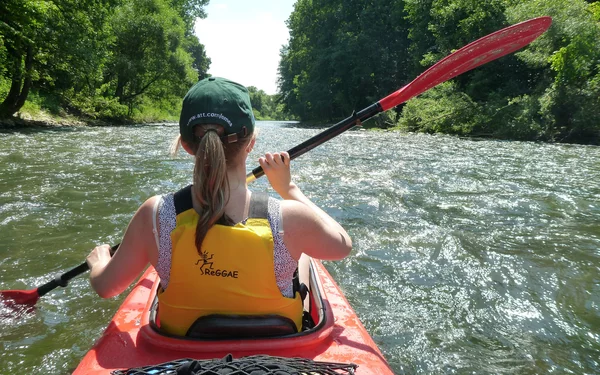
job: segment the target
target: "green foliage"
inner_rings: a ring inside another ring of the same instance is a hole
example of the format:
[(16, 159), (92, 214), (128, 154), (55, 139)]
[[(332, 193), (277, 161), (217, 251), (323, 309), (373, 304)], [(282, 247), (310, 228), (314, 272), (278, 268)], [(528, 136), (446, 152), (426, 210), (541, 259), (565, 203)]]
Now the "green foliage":
[(144, 97), (141, 103), (136, 108), (132, 116), (133, 120), (137, 123), (149, 123), (167, 121), (175, 122), (179, 120), (179, 115), (181, 108), (181, 97), (173, 97), (161, 99), (151, 99), (147, 97)]
[[(376, 126), (387, 127), (394, 122), (411, 131), (437, 132), (519, 139), (595, 143), (600, 143), (600, 2), (579, 0), (395, 0), (298, 0), (287, 22), (290, 32), (289, 43), (281, 48), (279, 95), (269, 95), (253, 87), (249, 89), (256, 117), (260, 119), (298, 119), (310, 121), (333, 122), (367, 106), (396, 90), (455, 49), (505, 26), (538, 16), (551, 15), (554, 24), (544, 35), (526, 48), (464, 74), (408, 103), (397, 113), (391, 111), (372, 123)], [(205, 77), (211, 62), (203, 46), (193, 32), (194, 18), (205, 17), (206, 0), (5, 0), (0, 2), (0, 117), (11, 116), (22, 107), (30, 111), (47, 110), (53, 113), (67, 112), (97, 118), (155, 121), (162, 118), (176, 118), (181, 98), (194, 82)]]
[(0, 97), (5, 97), (8, 93), (10, 89), (10, 81), (7, 79), (1, 76), (0, 77)]
[(304, 120), (331, 121), (349, 116), (353, 110), (360, 109), (385, 94), (395, 90), (399, 82), (405, 81), (407, 76), (406, 64), (408, 43), (406, 36), (408, 32), (404, 16), (404, 1), (375, 0), (370, 2), (333, 0), (298, 0), (294, 10), (287, 22), (290, 30), (290, 42), (281, 51), (279, 90), (282, 94), (281, 101), (289, 111)]
[(32, 97), (22, 106), (23, 111), (33, 116), (39, 116), (42, 111), (42, 107), (40, 104), (39, 98), (37, 98), (33, 95), (29, 95)]
[(524, 95), (509, 99), (508, 104), (500, 106), (505, 103), (499, 103), (492, 106), (486, 103), (485, 108), (495, 111), (487, 127), (487, 134), (474, 134), (477, 135), (490, 135), (499, 138), (521, 140), (545, 140), (544, 130), (540, 125), (540, 103), (536, 96)]
[(204, 45), (199, 42), (198, 38), (194, 35), (189, 35), (185, 37), (184, 46), (185, 50), (189, 53), (192, 59), (192, 67), (197, 75), (197, 79), (201, 80), (209, 76), (208, 75), (207, 72), (211, 63), (211, 59), (207, 57), (205, 50)]
[[(589, 4), (583, 1), (529, 0), (514, 6), (508, 13), (512, 21), (547, 13), (553, 17), (553, 26), (533, 50), (539, 60), (544, 60), (548, 63), (543, 78), (539, 80), (545, 84), (538, 87), (535, 93), (539, 99), (541, 119), (538, 124), (543, 130), (545, 139), (556, 141), (595, 143), (600, 141), (600, 69), (600, 25), (597, 15), (597, 3)], [(535, 59), (528, 55), (523, 56), (530, 61)]]
[(179, 14), (185, 25), (187, 25), (187, 33), (191, 34), (196, 18), (205, 18), (207, 14), (203, 8), (209, 4), (209, 0), (170, 0), (171, 8), (179, 10)]
[(286, 113), (283, 104), (279, 103), (280, 97), (277, 95), (268, 95), (262, 90), (258, 90), (255, 86), (250, 86), (248, 89), (253, 110), (254, 115), (257, 120), (293, 120), (294, 117)]
[(170, 84), (174, 81), (183, 87), (188, 87), (196, 81), (191, 68), (191, 57), (183, 49), (182, 43), (185, 31), (181, 20), (175, 11), (169, 8), (163, 0), (130, 0), (116, 9), (113, 16), (109, 20), (109, 24), (115, 39), (113, 46), (115, 53), (115, 58), (109, 65), (110, 72), (114, 75), (113, 86), (115, 97), (119, 98), (119, 102), (131, 107), (136, 104), (139, 96), (145, 93), (151, 86)]
[(125, 105), (119, 102), (118, 98), (112, 97), (106, 97), (101, 95), (93, 96), (81, 95), (70, 91), (67, 93), (70, 97), (70, 105), (83, 115), (95, 119), (122, 119), (128, 116), (128, 107)]
[[(30, 92), (34, 93), (36, 105), (52, 105), (51, 111), (56, 112), (55, 103), (70, 112), (95, 118), (121, 119), (134, 118), (144, 110), (154, 113), (170, 114), (171, 110), (163, 110), (167, 102), (172, 109), (193, 83), (206, 75), (210, 62), (204, 51), (204, 47), (192, 33), (194, 17), (204, 17), (207, 0), (7, 0), (0, 3), (0, 117), (9, 117), (23, 106)], [(52, 103), (39, 98), (52, 98)]]
[(279, 90), (282, 102), (288, 111), (304, 120), (330, 121), (345, 117), (355, 109), (361, 109), (396, 90), (448, 54), (472, 41), (509, 25), (539, 16), (548, 15), (553, 17), (553, 25), (543, 36), (522, 50), (468, 72), (406, 104), (397, 118), (399, 126), (412, 131), (436, 132), (517, 139), (595, 143), (600, 141), (600, 2), (577, 0), (492, 0), (483, 2), (470, 0), (422, 0), (384, 1), (298, 0), (288, 22), (291, 40), (281, 51)]
[(600, 2), (598, 1), (597, 1), (590, 4), (589, 5), (589, 11), (592, 13), (593, 17), (595, 20), (600, 22)]
[(465, 135), (472, 133), (474, 129), (480, 128), (481, 123), (485, 121), (485, 117), (478, 105), (469, 96), (457, 89), (456, 83), (450, 82), (445, 82), (423, 94), (420, 97), (412, 99), (406, 103), (402, 110), (399, 126), (409, 131), (420, 131), (430, 133), (443, 133)]

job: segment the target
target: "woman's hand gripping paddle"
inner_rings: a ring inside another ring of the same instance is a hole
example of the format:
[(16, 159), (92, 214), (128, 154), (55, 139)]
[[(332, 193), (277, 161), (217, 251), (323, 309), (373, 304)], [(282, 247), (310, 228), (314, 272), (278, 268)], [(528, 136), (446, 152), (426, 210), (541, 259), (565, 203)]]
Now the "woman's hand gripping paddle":
[[(29, 290), (14, 290), (0, 291), (0, 300), (2, 300), (7, 307), (15, 306), (19, 305), (34, 306), (39, 298), (58, 287), (66, 287), (71, 279), (89, 270), (89, 268), (86, 261), (78, 266), (58, 276), (54, 279), (35, 289)], [(111, 247), (111, 256), (118, 249), (119, 244), (118, 244)]]
[[(388, 110), (399, 105), (441, 83), (479, 66), (520, 49), (535, 40), (549, 28), (552, 22), (551, 17), (539, 17), (513, 25), (488, 35), (473, 42), (447, 56), (428, 69), (407, 85), (370, 106), (336, 124), (288, 151), (291, 160), (297, 157), (377, 114)], [(247, 174), (247, 184), (264, 175), (262, 167), (257, 167), (251, 172)]]

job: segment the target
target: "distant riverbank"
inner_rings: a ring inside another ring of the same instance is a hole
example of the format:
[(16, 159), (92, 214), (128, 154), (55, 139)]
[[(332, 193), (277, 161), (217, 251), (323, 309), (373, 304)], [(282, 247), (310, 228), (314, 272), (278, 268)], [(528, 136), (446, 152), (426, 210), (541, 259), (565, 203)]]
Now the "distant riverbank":
[(148, 123), (163, 123), (176, 122), (172, 119), (158, 119), (154, 121), (146, 121), (142, 122), (134, 119), (123, 119), (119, 121), (99, 119), (69, 115), (63, 116), (51, 114), (45, 111), (41, 111), (38, 113), (18, 113), (11, 118), (4, 119), (0, 119), (0, 129), (44, 128), (78, 127), (91, 126), (109, 126)]
[[(130, 118), (132, 119), (100, 119), (82, 116), (66, 115), (54, 115), (45, 110), (41, 110), (34, 113), (28, 112), (20, 112), (11, 118), (7, 119), (0, 119), (0, 131), (6, 131), (26, 129), (47, 128), (64, 128), (120, 126), (147, 124), (156, 124), (177, 123), (177, 118), (163, 119), (153, 118), (152, 116), (142, 119)], [(356, 126), (355, 129), (362, 129), (370, 131), (383, 132), (416, 133), (420, 132), (397, 126), (389, 126), (392, 124), (384, 118), (375, 118), (364, 124)], [(492, 134), (481, 134), (461, 135), (453, 134), (459, 138), (476, 139), (520, 141), (518, 140), (497, 137)], [(299, 124), (300, 127), (305, 128), (325, 129), (334, 125), (334, 124), (326, 122), (310, 122), (292, 121)], [(597, 139), (590, 139), (586, 142), (538, 141), (542, 143), (565, 143), (589, 145), (597, 145)], [(257, 121), (284, 121), (288, 122), (288, 120), (279, 120), (265, 119), (257, 117)]]

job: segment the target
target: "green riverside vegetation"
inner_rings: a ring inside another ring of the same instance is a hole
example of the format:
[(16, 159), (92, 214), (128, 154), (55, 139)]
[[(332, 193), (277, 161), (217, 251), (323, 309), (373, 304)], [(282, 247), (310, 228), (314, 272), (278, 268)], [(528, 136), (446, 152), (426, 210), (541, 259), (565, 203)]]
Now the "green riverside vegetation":
[[(540, 16), (553, 16), (552, 27), (530, 46), (444, 83), (367, 123), (373, 127), (402, 129), (409, 131), (507, 139), (600, 144), (600, 1), (568, 0), (298, 0), (287, 22), (290, 33), (289, 43), (281, 48), (279, 68), (279, 94), (270, 96), (255, 86), (249, 88), (256, 118), (268, 120), (295, 119), (306, 122), (333, 123), (377, 101), (411, 81), (428, 67), (462, 46), (509, 25)], [(194, 19), (206, 17), (207, 0), (5, 0), (0, 3), (0, 119), (15, 119), (14, 114), (48, 112), (57, 116), (107, 120), (111, 123), (177, 120), (182, 96), (192, 84), (207, 75), (211, 60), (193, 31)]]
[(392, 0), (298, 0), (288, 22), (290, 41), (282, 50), (279, 68), (281, 100), (287, 110), (302, 120), (334, 122), (381, 99), (411, 81), (428, 67), (462, 46), (509, 25), (540, 16), (553, 16), (553, 25), (540, 39), (518, 52), (489, 63), (430, 90), (393, 111), (381, 115), (375, 126), (395, 127), (411, 131), (525, 140), (600, 144), (600, 2), (577, 0)]
[[(178, 119), (182, 97), (193, 84), (206, 76), (211, 61), (193, 30), (194, 19), (206, 17), (205, 8), (209, 0), (8, 0), (0, 2), (0, 120), (15, 120), (15, 114), (30, 118), (42, 118), (46, 115), (54, 116), (60, 122), (70, 118), (90, 120), (103, 120), (107, 123), (149, 122)], [(257, 119), (294, 119), (291, 115), (283, 113), (283, 104), (277, 104), (275, 95), (268, 95), (262, 90), (250, 88)]]
[(34, 112), (43, 109), (60, 116), (68, 114), (93, 119), (149, 121), (176, 118), (179, 109), (181, 98), (193, 83), (206, 76), (210, 61), (197, 37), (193, 33), (194, 19), (206, 16), (204, 9), (209, 0), (3, 0), (0, 5), (0, 118), (9, 118), (22, 109), (28, 99), (28, 112)]
[(280, 95), (271, 95), (267, 94), (262, 90), (260, 90), (253, 86), (249, 86), (248, 89), (255, 118), (259, 120), (277, 120), (281, 121), (290, 120), (295, 120), (295, 117), (288, 112), (285, 111), (285, 107), (280, 101)]

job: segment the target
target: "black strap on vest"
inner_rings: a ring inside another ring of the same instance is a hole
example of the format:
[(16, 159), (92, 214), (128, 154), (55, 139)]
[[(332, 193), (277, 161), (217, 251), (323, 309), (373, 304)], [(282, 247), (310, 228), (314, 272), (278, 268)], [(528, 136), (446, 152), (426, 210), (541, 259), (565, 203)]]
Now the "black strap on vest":
[(177, 215), (190, 209), (193, 208), (192, 193), (191, 188), (192, 190), (192, 185), (190, 185), (174, 193), (174, 203), (176, 214)]
[[(248, 217), (251, 218), (268, 219), (268, 203), (269, 195), (265, 192), (253, 192), (249, 204), (249, 210)], [(174, 203), (176, 214), (177, 215), (190, 209), (193, 208), (192, 193), (192, 185), (190, 185), (174, 193)]]
[(248, 217), (249, 218), (268, 219), (268, 201), (269, 197), (268, 193), (264, 192), (253, 192), (250, 199)]

